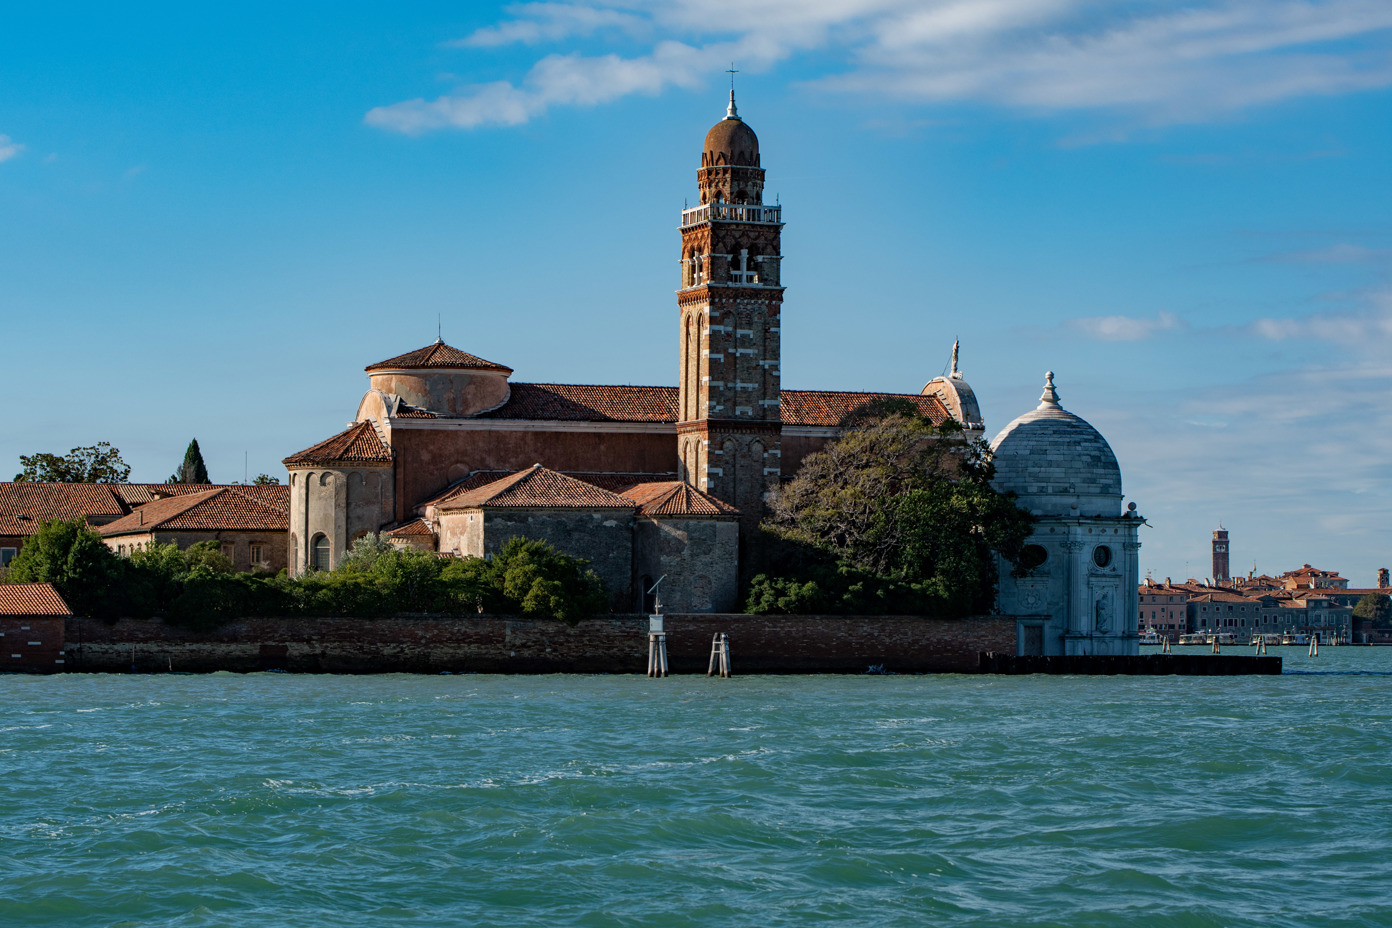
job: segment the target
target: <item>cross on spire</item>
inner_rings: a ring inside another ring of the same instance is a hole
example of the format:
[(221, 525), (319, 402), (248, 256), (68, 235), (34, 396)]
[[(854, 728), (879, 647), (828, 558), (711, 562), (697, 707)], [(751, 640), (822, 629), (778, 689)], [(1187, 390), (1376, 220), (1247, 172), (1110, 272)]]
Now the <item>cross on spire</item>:
[(726, 70), (730, 75), (730, 92), (729, 101), (726, 119), (739, 119), (736, 107), (735, 98), (734, 75), (739, 72), (732, 61), (730, 68)]

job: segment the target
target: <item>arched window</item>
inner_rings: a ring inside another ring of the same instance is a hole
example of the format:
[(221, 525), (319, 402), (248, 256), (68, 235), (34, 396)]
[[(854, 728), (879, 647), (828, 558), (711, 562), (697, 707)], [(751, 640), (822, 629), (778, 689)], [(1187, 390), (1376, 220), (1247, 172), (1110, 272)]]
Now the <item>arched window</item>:
[(329, 539), (324, 534), (317, 534), (312, 541), (311, 562), (313, 570), (326, 571), (331, 570), (331, 547)]
[(330, 475), (328, 472), (320, 473), (319, 480), (319, 486), (328, 486), (329, 484)]

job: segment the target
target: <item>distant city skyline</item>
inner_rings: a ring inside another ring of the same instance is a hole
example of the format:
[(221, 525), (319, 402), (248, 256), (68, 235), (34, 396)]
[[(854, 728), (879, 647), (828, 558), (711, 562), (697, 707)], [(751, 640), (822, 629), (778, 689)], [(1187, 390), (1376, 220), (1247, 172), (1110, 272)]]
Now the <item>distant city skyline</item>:
[(0, 354), (14, 398), (0, 445), (0, 478), (19, 471), (18, 455), (108, 441), (122, 449), (135, 481), (162, 481), (197, 436), (216, 482), (284, 471), (279, 461), (352, 419), (368, 365), (435, 339), (516, 369), (515, 381), (676, 384), (678, 211), (695, 194), (701, 135), (722, 114), (733, 60), (741, 113), (759, 134), (770, 190), (785, 206), (784, 386), (914, 392), (946, 369), (954, 338), (992, 435), (1036, 404), (1046, 370), (1054, 370), (1062, 405), (1096, 425), (1118, 453), (1127, 495), (1154, 526), (1142, 531), (1141, 571), (1156, 577), (1208, 576), (1212, 530), (1231, 531), (1231, 571), (1277, 573), (1310, 563), (1368, 587), (1392, 558), (1392, 367), (1385, 359), (1392, 342), (1392, 6), (1371, 1), (1131, 3), (1101, 11), (1079, 0), (676, 3), (418, 4), (407, 10), (245, 7), (232, 14), (90, 7), (12, 11), (0, 40), (0, 315)]

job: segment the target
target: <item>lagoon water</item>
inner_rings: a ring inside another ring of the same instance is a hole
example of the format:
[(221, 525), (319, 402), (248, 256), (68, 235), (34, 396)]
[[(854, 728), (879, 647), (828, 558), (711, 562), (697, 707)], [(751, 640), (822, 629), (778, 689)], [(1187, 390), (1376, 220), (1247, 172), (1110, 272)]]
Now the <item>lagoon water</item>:
[(599, 676), (70, 676), (0, 677), (0, 926), (769, 926), (835, 924), (887, 926), (1392, 926), (1392, 648), (1344, 647), (1310, 658), (1290, 647), (1283, 677), (1165, 678), (931, 676), (670, 678)]

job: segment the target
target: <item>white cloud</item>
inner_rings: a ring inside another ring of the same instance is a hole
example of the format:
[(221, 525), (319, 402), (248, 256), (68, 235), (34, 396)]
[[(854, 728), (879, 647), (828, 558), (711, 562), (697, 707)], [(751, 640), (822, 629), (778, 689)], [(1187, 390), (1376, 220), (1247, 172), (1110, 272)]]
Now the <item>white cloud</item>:
[(541, 2), (515, 5), (507, 10), (517, 18), (478, 30), (466, 38), (447, 43), (448, 47), (494, 47), (518, 43), (529, 44), (558, 41), (573, 36), (586, 36), (602, 30), (619, 30), (631, 33), (641, 31), (645, 22), (641, 17), (621, 11), (577, 4)]
[(1136, 341), (1150, 338), (1163, 332), (1182, 331), (1188, 328), (1187, 324), (1173, 314), (1162, 310), (1154, 318), (1134, 317), (1119, 315), (1080, 318), (1068, 321), (1067, 326), (1092, 338), (1105, 341)]
[(0, 134), (0, 163), (9, 160), (17, 156), (25, 149), (24, 145), (14, 142), (9, 135)]
[(820, 88), (917, 103), (970, 101), (1034, 111), (1102, 109), (1148, 124), (1199, 120), (1295, 97), (1338, 94), (1392, 86), (1392, 4), (1384, 0), (1198, 0), (1180, 7), (1168, 0), (1133, 0), (1125, 4), (1100, 4), (1090, 0), (593, 0), (587, 3), (531, 3), (509, 8), (510, 18), (451, 44), (472, 48), (581, 39), (606, 31), (654, 37), (651, 51), (636, 56), (557, 54), (539, 60), (523, 80), (466, 87), (432, 101), (418, 99), (373, 109), (366, 118), (371, 125), (405, 132), (523, 122), (555, 105), (591, 105), (635, 93), (655, 94), (669, 86), (700, 86), (732, 59), (750, 70), (762, 70), (801, 52), (817, 52), (839, 65), (817, 83)]
[(1328, 341), (1362, 349), (1384, 352), (1388, 346), (1386, 341), (1392, 337), (1392, 290), (1366, 295), (1364, 308), (1345, 312), (1324, 312), (1289, 318), (1261, 318), (1240, 329), (1242, 333), (1273, 341), (1302, 340)]

